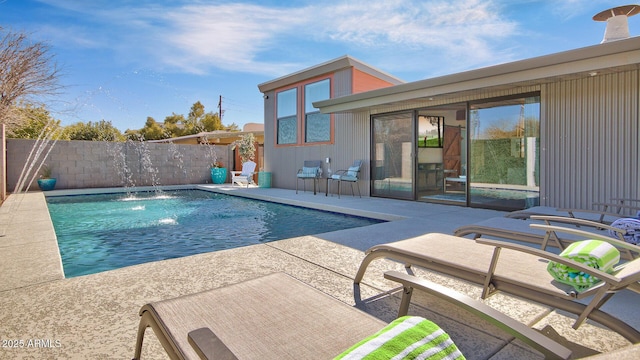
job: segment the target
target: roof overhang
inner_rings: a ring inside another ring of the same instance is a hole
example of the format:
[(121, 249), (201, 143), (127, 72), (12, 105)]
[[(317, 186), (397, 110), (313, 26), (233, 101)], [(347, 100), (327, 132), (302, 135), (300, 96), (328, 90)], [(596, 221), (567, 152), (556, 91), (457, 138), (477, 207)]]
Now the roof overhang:
[(165, 139), (157, 140), (150, 140), (146, 142), (153, 143), (165, 143), (174, 142), (192, 139), (196, 139), (198, 143), (205, 143), (210, 142), (210, 139), (218, 139), (217, 143), (221, 139), (238, 139), (243, 136), (251, 133), (258, 137), (264, 136), (264, 131), (232, 131), (216, 130), (218, 131), (207, 132), (203, 132), (195, 134)]
[(527, 86), (588, 77), (640, 68), (640, 36), (626, 39), (514, 62), (413, 82), (313, 103), (322, 113), (333, 113), (356, 112), (374, 109), (381, 106), (396, 105), (424, 104), (424, 100), (442, 100), (459, 98), (481, 92), (515, 89)]
[(401, 84), (406, 82), (394, 76), (366, 64), (350, 56), (346, 55), (336, 59), (281, 77), (258, 85), (260, 92), (264, 93), (306, 80), (340, 70), (352, 67), (377, 77), (392, 84)]

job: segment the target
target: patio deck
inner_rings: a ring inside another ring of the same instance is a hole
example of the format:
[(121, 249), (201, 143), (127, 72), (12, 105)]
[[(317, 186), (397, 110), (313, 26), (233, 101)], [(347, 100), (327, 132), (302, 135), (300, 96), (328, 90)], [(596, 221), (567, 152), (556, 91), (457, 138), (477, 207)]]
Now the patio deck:
[[(497, 211), (375, 198), (335, 197), (277, 189), (231, 187), (203, 185), (216, 191), (256, 198), (380, 218), (393, 221), (360, 228), (289, 239), (234, 249), (139, 265), (65, 280), (56, 241), (43, 194), (38, 192), (10, 197), (0, 209), (0, 229), (6, 233), (0, 240), (0, 341), (0, 358), (120, 359), (133, 357), (140, 307), (146, 303), (223, 286), (275, 272), (282, 271), (348, 304), (353, 304), (352, 281), (365, 250), (375, 244), (398, 240), (428, 232), (452, 233), (456, 227), (504, 214)], [(432, 319), (447, 331), (469, 359), (491, 359), (536, 358), (536, 355), (487, 324), (433, 298), (417, 293), (410, 312)], [(615, 356), (619, 359), (638, 358), (640, 351), (616, 334), (588, 322), (577, 331), (570, 328), (572, 316), (510, 296), (498, 294), (485, 301), (490, 305), (536, 328), (560, 333), (581, 356), (595, 351), (609, 353), (623, 347), (623, 353)], [(402, 270), (402, 265), (386, 260), (376, 260), (369, 268), (362, 284), (362, 297), (368, 300), (363, 309), (389, 322), (395, 317), (399, 302), (397, 285), (382, 279), (382, 272), (391, 268)], [(635, 294), (619, 294), (604, 309), (624, 317), (640, 329)], [(472, 284), (417, 269), (418, 275), (478, 298), (481, 290)], [(148, 329), (143, 350), (143, 359), (167, 359), (166, 354), (152, 332)]]

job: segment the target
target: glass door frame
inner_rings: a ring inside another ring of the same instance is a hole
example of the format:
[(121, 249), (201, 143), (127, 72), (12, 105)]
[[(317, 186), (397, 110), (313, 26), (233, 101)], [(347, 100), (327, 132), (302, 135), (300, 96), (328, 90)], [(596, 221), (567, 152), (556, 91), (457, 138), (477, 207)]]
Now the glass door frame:
[[(415, 130), (416, 137), (414, 147), (416, 153), (415, 160), (415, 185), (416, 201), (457, 205), (467, 205), (467, 188), (464, 179), (467, 155), (466, 136), (468, 102), (463, 102), (450, 103), (418, 108), (414, 110)], [(441, 141), (438, 147), (430, 146), (420, 146), (418, 137), (424, 136), (425, 125), (420, 123), (420, 116), (427, 118), (441, 118)]]
[[(406, 110), (372, 115), (371, 114), (370, 119), (371, 130), (370, 135), (370, 167), (371, 171), (370, 182), (370, 193), (372, 197), (379, 197), (406, 200), (416, 200), (416, 164), (417, 160), (416, 151), (417, 146), (416, 139), (416, 119), (417, 109)], [(410, 124), (407, 124), (411, 134), (404, 134), (404, 136), (410, 136), (410, 159), (406, 159), (401, 153), (406, 150), (405, 142), (401, 142), (399, 150), (401, 154), (399, 160), (401, 164), (394, 164), (395, 170), (390, 173), (385, 163), (387, 160), (386, 148), (391, 145), (389, 142), (382, 142), (376, 143), (376, 120), (380, 118), (389, 117), (389, 118), (404, 116), (410, 117)], [(384, 159), (381, 159), (377, 153), (379, 144), (384, 144), (382, 151)], [(378, 179), (380, 171), (385, 171), (384, 179)], [(411, 170), (402, 169), (407, 163), (411, 166)], [(410, 181), (408, 188), (411, 190), (406, 191), (407, 187), (406, 180)], [(407, 173), (410, 174), (410, 178), (403, 178)], [(383, 165), (378, 164), (381, 160)], [(398, 165), (401, 169), (398, 171)]]
[[(506, 205), (506, 201), (501, 204), (496, 204), (490, 205), (474, 202), (472, 198), (473, 194), (470, 192), (474, 178), (471, 173), (479, 164), (474, 164), (472, 151), (474, 146), (473, 141), (475, 138), (473, 133), (477, 124), (472, 124), (473, 111), (479, 109), (485, 108), (486, 109), (516, 105), (518, 100), (524, 99), (537, 98), (538, 112), (537, 116), (538, 126), (538, 132), (536, 136), (539, 144), (540, 136), (541, 108), (541, 94), (539, 90), (534, 92), (530, 92), (476, 100), (467, 102), (467, 125), (468, 129), (466, 143), (467, 141), (467, 164), (468, 180), (466, 183), (466, 206), (468, 207), (492, 209), (510, 211), (530, 207), (528, 197), (525, 201), (525, 207), (514, 207)], [(536, 151), (538, 152), (536, 156), (536, 172), (538, 176), (540, 171), (539, 154), (539, 146)], [(509, 101), (514, 101), (514, 104), (509, 104)], [(497, 104), (494, 106), (486, 106), (491, 104)], [(539, 184), (538, 186), (538, 197), (539, 195)], [(525, 103), (520, 105), (526, 105), (526, 101)]]

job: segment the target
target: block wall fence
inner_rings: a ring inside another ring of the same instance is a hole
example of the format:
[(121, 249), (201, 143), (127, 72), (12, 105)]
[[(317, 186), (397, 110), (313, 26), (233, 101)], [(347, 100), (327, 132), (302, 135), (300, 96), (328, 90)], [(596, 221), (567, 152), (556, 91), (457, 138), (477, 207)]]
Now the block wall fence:
[[(212, 160), (210, 147), (205, 145), (183, 145), (156, 143), (81, 141), (57, 141), (47, 156), (45, 163), (52, 171), (52, 177), (56, 178), (56, 189), (102, 188), (109, 187), (167, 185), (198, 184), (211, 183), (210, 168)], [(9, 192), (13, 192), (30, 153), (36, 144), (36, 140), (22, 139), (6, 139), (6, 177), (4, 189)], [(214, 146), (218, 161), (226, 165), (231, 165), (228, 160), (233, 159), (231, 149), (227, 146)], [(35, 179), (29, 186), (29, 190), (39, 190)], [(228, 174), (227, 182), (231, 179)]]

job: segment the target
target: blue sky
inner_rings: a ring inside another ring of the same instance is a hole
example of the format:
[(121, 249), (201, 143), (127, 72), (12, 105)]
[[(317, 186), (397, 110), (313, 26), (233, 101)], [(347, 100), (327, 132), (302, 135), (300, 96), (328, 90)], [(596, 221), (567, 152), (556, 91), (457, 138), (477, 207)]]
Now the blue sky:
[[(27, 32), (33, 40), (48, 42), (62, 72), (61, 82), (65, 87), (63, 95), (48, 101), (53, 115), (67, 125), (77, 122), (108, 120), (121, 130), (142, 128), (148, 115), (161, 122), (172, 113), (187, 114), (193, 102), (202, 101), (207, 111), (217, 112), (218, 100), (222, 95), (223, 124), (237, 123), (241, 128), (246, 122), (263, 122), (263, 99), (256, 85), (347, 54), (406, 81), (418, 80), (598, 44), (604, 36), (605, 23), (592, 21), (593, 15), (608, 8), (628, 4), (624, 1), (572, 0), (535, 1), (505, 0), (332, 0), (198, 1), (100, 0), (0, 0), (0, 26), (10, 30)], [(640, 16), (628, 18), (631, 36), (640, 35)]]

